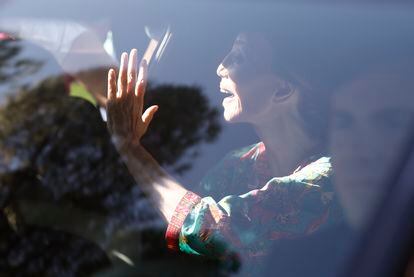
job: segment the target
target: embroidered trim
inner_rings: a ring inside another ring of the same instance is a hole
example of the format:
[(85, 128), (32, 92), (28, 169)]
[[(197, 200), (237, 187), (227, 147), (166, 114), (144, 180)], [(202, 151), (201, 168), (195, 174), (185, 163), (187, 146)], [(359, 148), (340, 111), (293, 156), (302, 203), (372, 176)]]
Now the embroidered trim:
[(169, 224), (166, 232), (165, 237), (168, 249), (176, 251), (180, 250), (179, 249), (179, 235), (181, 231), (182, 226), (187, 216), (195, 205), (201, 201), (201, 197), (191, 191), (187, 191), (176, 208)]

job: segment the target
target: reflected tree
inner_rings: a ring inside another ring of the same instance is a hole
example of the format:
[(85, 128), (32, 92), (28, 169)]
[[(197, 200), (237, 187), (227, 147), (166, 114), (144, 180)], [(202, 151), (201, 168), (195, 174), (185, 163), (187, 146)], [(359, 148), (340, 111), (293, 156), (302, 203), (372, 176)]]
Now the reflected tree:
[[(2, 235), (0, 245), (0, 255), (5, 258), (0, 263), (0, 270), (14, 276), (38, 275), (45, 276), (56, 276), (87, 275), (104, 270), (105, 275), (134, 274), (159, 275), (168, 267), (170, 272), (189, 274), (188, 268), (199, 274), (219, 274), (222, 269), (218, 262), (184, 255), (171, 254), (166, 250), (163, 236), (165, 225), (144, 194), (135, 184), (111, 142), (106, 126), (96, 108), (85, 100), (69, 96), (62, 78), (50, 78), (33, 89), (20, 91), (0, 109), (0, 202), (2, 213), (0, 222)], [(162, 164), (171, 166), (178, 172), (184, 172), (188, 158), (174, 167), (176, 161), (182, 161), (187, 152), (195, 153), (197, 144), (213, 140), (219, 132), (217, 112), (210, 107), (198, 88), (179, 86), (150, 86), (148, 102), (157, 101), (160, 106), (160, 113), (152, 125), (152, 130), (145, 139), (145, 143)]]
[(190, 169), (193, 160), (199, 153), (197, 147), (203, 142), (212, 142), (220, 132), (219, 113), (217, 109), (210, 107), (208, 100), (201, 92), (201, 88), (192, 86), (170, 85), (164, 85), (156, 86), (149, 84), (146, 95), (146, 105), (149, 106), (157, 104), (161, 107), (157, 112), (152, 122), (147, 134), (143, 137), (142, 143), (162, 166), (171, 166), (176, 173), (181, 174)]
[(21, 55), (23, 47), (22, 41), (18, 40), (0, 40), (0, 84), (5, 83), (12, 83), (18, 79), (35, 73), (41, 68), (42, 62), (31, 58), (25, 57)]

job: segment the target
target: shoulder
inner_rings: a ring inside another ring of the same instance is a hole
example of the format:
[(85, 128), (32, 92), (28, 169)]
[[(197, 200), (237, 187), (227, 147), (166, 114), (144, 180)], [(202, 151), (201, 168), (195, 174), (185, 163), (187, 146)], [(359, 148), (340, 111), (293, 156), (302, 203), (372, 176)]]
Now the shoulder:
[(241, 159), (257, 159), (261, 157), (265, 154), (265, 146), (263, 142), (260, 142), (253, 144), (234, 150), (229, 153), (226, 157), (230, 158)]
[(332, 176), (333, 172), (332, 169), (331, 158), (327, 156), (311, 157), (307, 163), (303, 166), (298, 167), (292, 174), (285, 176), (272, 178), (268, 183), (277, 184), (300, 184), (308, 188), (321, 188), (326, 189), (327, 187), (332, 188)]
[(294, 173), (289, 176), (295, 180), (302, 181), (312, 180), (317, 181), (325, 178), (329, 178), (332, 174), (332, 169), (331, 158), (327, 156), (320, 157), (312, 157), (307, 164), (302, 167), (299, 167)]

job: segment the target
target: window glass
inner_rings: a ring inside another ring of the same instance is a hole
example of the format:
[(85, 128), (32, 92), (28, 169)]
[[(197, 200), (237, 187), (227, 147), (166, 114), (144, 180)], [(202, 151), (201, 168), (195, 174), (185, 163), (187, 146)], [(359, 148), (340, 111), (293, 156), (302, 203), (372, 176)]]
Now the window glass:
[[(114, 276), (135, 275), (338, 276), (353, 268), (363, 240), (375, 224), (379, 224), (395, 201), (403, 203), (412, 192), (398, 182), (412, 143), (414, 111), (413, 90), (414, 8), (408, 3), (400, 2), (284, 1), (100, 1), (0, 0), (0, 254), (0, 271), (8, 276)], [(413, 251), (396, 247), (395, 254)]]

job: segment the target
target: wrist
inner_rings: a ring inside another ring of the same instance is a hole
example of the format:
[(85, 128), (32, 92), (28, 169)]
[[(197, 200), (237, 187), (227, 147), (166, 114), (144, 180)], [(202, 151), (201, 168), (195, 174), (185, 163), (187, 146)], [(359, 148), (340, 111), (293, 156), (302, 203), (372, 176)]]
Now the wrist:
[(120, 154), (126, 154), (131, 152), (132, 151), (136, 151), (143, 147), (141, 146), (140, 141), (134, 141), (128, 138), (120, 137), (121, 136), (112, 135), (112, 141), (117, 150)]

